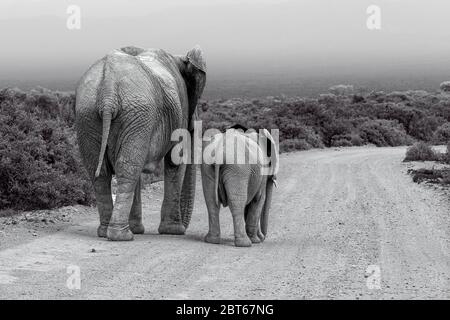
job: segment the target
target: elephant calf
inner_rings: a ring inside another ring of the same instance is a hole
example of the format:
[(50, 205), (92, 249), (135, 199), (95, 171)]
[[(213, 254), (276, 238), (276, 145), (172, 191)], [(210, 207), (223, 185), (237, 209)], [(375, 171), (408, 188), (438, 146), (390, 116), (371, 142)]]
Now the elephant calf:
[[(204, 142), (203, 147), (204, 160), (201, 166), (203, 190), (209, 218), (209, 231), (205, 238), (208, 243), (220, 243), (220, 228), (219, 217), (220, 205), (229, 206), (232, 214), (234, 227), (235, 245), (239, 247), (247, 247), (254, 243), (263, 242), (267, 233), (268, 216), (272, 195), (273, 186), (276, 182), (276, 176), (278, 164), (278, 150), (273, 138), (267, 130), (263, 129), (260, 133), (238, 130), (231, 128), (227, 132), (214, 135), (209, 142)], [(266, 139), (264, 143), (258, 143)], [(230, 149), (233, 154), (230, 157)]]

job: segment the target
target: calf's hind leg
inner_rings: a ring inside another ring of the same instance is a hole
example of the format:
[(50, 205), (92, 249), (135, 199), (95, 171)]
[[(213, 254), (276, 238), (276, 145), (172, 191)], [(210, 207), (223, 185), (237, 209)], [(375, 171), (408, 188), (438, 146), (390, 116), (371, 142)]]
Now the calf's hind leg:
[(251, 241), (247, 235), (245, 228), (245, 224), (244, 215), (245, 206), (242, 206), (230, 205), (230, 209), (232, 213), (233, 223), (234, 227), (235, 245), (235, 246), (240, 247), (247, 247), (251, 246), (252, 242)]
[(229, 200), (229, 205), (233, 220), (235, 241), (235, 246), (240, 247), (247, 247), (251, 246), (251, 241), (247, 235), (245, 228), (245, 216), (246, 198), (247, 184), (227, 183), (226, 188), (227, 192), (227, 196)]
[(246, 209), (247, 213), (246, 220), (246, 232), (250, 239), (252, 243), (259, 243), (264, 241), (264, 237), (260, 231), (260, 219), (262, 210), (264, 205), (265, 198), (265, 194), (263, 191), (258, 197), (254, 199), (248, 204)]
[(204, 197), (207, 208), (208, 214), (209, 231), (208, 232), (204, 239), (205, 242), (216, 244), (220, 244), (220, 223), (219, 218), (220, 204), (216, 202), (215, 196), (216, 192), (215, 187), (214, 166), (204, 164), (201, 166), (202, 184)]
[(234, 199), (229, 197), (230, 209), (231, 213), (233, 217), (234, 235), (234, 243), (236, 247), (250, 247), (252, 244), (245, 230), (245, 199)]

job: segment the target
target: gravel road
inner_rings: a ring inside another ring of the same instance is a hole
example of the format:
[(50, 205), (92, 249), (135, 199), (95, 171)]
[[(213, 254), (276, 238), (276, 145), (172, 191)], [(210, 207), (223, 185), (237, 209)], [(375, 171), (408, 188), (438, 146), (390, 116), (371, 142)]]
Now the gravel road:
[[(373, 299), (450, 298), (450, 199), (442, 193), (426, 186), (414, 184), (406, 173), (407, 166), (401, 162), (405, 152), (405, 147), (393, 148), (365, 147), (306, 151), (281, 155), (279, 186), (275, 191), (270, 219), (268, 238), (264, 243), (247, 248), (237, 248), (233, 246), (231, 215), (228, 209), (222, 209), (221, 220), (223, 243), (218, 245), (204, 243), (202, 239), (207, 230), (207, 215), (201, 189), (197, 191), (196, 205), (191, 225), (185, 236), (157, 235), (162, 194), (161, 183), (149, 187), (143, 196), (146, 234), (135, 236), (134, 242), (111, 242), (96, 237), (97, 216), (96, 209), (88, 208), (63, 226), (50, 231), (44, 229), (32, 235), (24, 232), (31, 222), (24, 221), (0, 230), (0, 299), (38, 298), (51, 299), (159, 299)], [(72, 281), (78, 267), (80, 272), (81, 285), (78, 290)]]

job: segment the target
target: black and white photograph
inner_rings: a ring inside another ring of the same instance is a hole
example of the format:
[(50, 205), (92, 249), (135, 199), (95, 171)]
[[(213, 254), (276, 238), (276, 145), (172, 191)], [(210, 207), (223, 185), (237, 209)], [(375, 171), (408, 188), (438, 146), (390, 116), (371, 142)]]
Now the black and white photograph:
[(0, 300), (147, 300), (173, 303), (164, 309), (167, 315), (186, 317), (274, 316), (283, 312), (276, 300), (449, 300), (450, 296), (450, 1), (442, 0), (0, 0)]

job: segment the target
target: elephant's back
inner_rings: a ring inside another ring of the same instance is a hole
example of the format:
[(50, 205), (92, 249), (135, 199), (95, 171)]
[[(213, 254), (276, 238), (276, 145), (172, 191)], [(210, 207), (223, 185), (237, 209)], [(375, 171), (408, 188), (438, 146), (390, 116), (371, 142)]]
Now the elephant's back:
[[(113, 50), (101, 59), (95, 62), (84, 74), (80, 80), (77, 87), (77, 98), (81, 99), (88, 97), (93, 97), (93, 94), (99, 90), (104, 82), (108, 82), (113, 83), (115, 87), (122, 88), (121, 93), (126, 94), (138, 93), (149, 98), (149, 96), (168, 95), (169, 99), (178, 104), (180, 99), (176, 89), (180, 89), (180, 82), (177, 76), (179, 72), (170, 54), (160, 49), (143, 49), (131, 51), (126, 48)], [(151, 92), (160, 87), (162, 92)]]
[[(120, 131), (126, 136), (128, 130), (132, 130), (131, 126), (121, 125), (124, 123), (128, 123), (130, 119), (138, 119), (143, 122), (147, 120), (146, 127), (152, 127), (156, 136), (165, 136), (163, 128), (175, 129), (181, 126), (184, 119), (179, 96), (176, 91), (176, 86), (170, 72), (170, 68), (164, 68), (164, 62), (158, 61), (157, 56), (167, 56), (157, 50), (151, 54), (146, 51), (143, 57), (131, 55), (119, 50), (114, 50), (92, 65), (81, 78), (77, 90), (76, 113), (77, 123), (81, 124), (88, 121), (92, 127), (101, 125), (98, 118), (106, 104), (118, 111), (111, 126), (110, 138)], [(150, 115), (160, 115), (159, 121)]]
[(237, 164), (246, 166), (255, 164), (254, 168), (261, 167), (261, 163), (264, 158), (263, 153), (258, 143), (245, 134), (239, 132), (238, 130), (228, 129), (226, 133), (220, 133), (213, 136), (208, 147), (209, 150), (214, 150), (213, 156), (206, 153), (208, 163), (220, 163), (233, 165)]
[(76, 90), (76, 94), (75, 113), (78, 114), (82, 112), (92, 108), (95, 104), (98, 89), (101, 83), (103, 77), (104, 63), (104, 58), (96, 61), (83, 75), (78, 82)]
[(171, 59), (169, 54), (160, 49), (148, 49), (139, 52), (141, 53), (134, 55), (128, 54), (120, 50), (115, 50), (108, 55), (105, 59), (105, 64), (109, 64), (114, 73), (115, 84), (122, 89), (120, 93), (130, 96), (130, 100), (139, 99), (159, 105), (163, 101), (169, 101), (174, 105), (180, 105), (179, 88), (179, 81), (177, 81), (177, 75), (174, 63)]
[(136, 56), (136, 58), (149, 75), (157, 80), (163, 88), (164, 93), (168, 99), (180, 105), (179, 92), (183, 91), (180, 89), (180, 78), (179, 71), (174, 62), (171, 55), (161, 49), (148, 49)]

